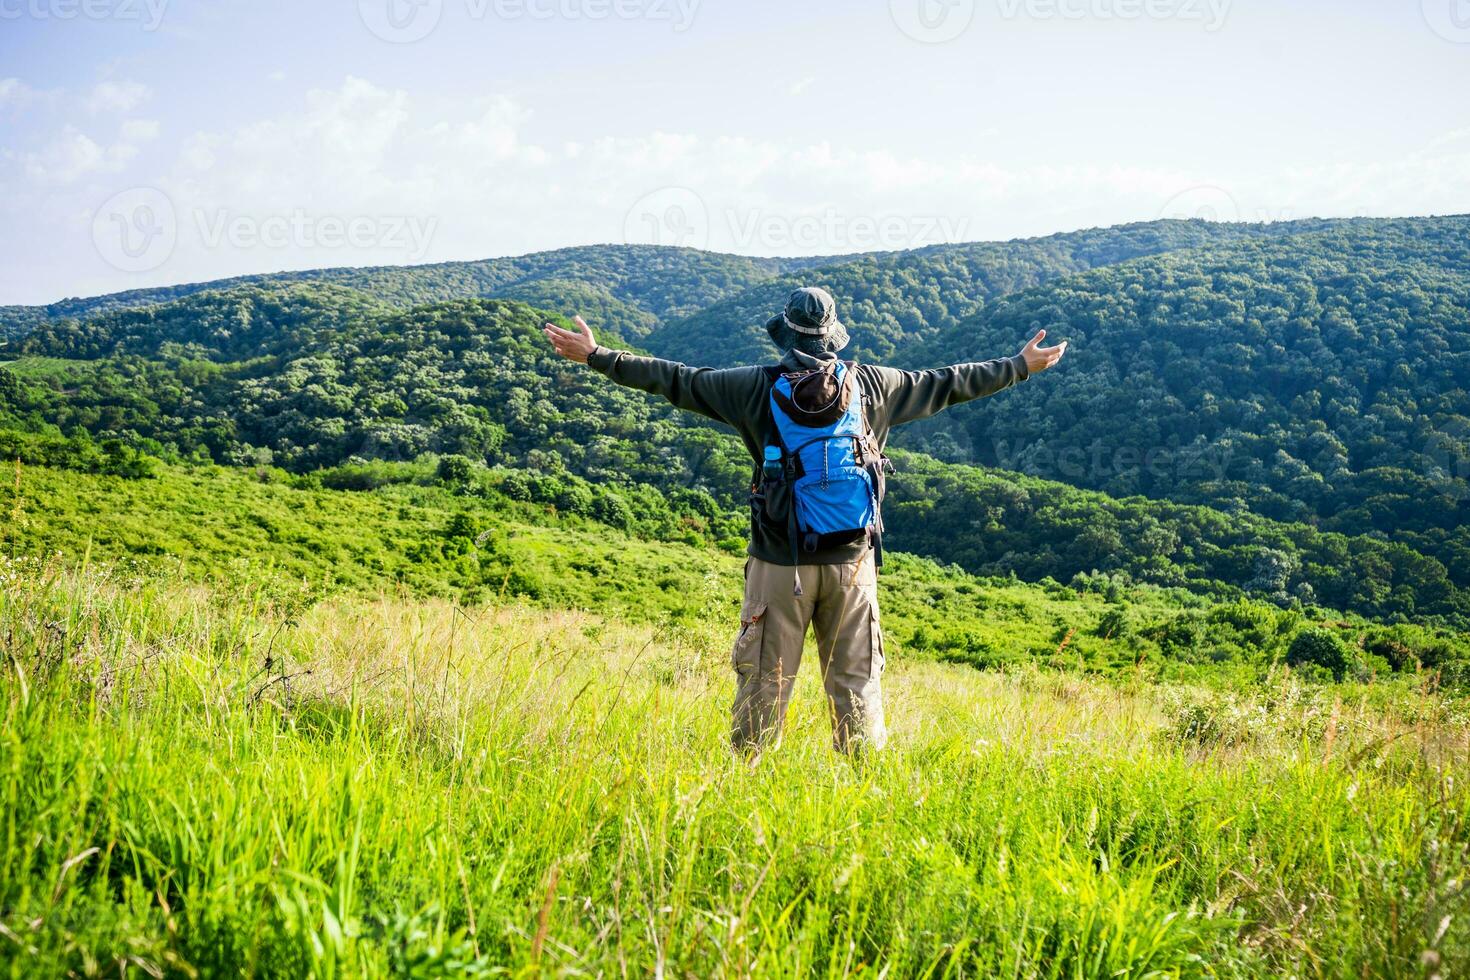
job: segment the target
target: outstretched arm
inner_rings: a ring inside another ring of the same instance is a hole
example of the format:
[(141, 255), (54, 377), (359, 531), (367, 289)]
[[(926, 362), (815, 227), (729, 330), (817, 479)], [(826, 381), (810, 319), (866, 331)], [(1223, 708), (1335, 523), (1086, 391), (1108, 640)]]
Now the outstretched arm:
[(573, 332), (547, 322), (543, 331), (559, 355), (572, 361), (587, 364), (621, 385), (663, 396), (677, 407), (735, 426), (752, 411), (751, 404), (759, 402), (759, 369), (717, 369), (690, 367), (676, 362), (612, 350), (598, 345), (590, 328), (580, 316), (572, 318), (578, 329)]
[(959, 364), (939, 369), (916, 372), (877, 368), (883, 411), (891, 427), (931, 416), (949, 406), (993, 394), (1055, 365), (1066, 351), (1066, 342), (1047, 348), (1039, 346), (1046, 334), (1043, 329), (1037, 333), (1016, 356), (987, 361)]

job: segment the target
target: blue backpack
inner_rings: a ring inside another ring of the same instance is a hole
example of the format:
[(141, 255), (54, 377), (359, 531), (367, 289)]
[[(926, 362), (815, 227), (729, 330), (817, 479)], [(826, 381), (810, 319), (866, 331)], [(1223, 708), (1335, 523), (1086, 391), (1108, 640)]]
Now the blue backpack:
[[(869, 427), (855, 365), (849, 362), (837, 362), (808, 372), (780, 373), (776, 369), (769, 397), (772, 442), (765, 447), (760, 498), (773, 518), (784, 509), (794, 565), (800, 564), (801, 552), (813, 553), (867, 538), (875, 550), (875, 565), (881, 565), (882, 503), (890, 461), (882, 454)], [(798, 576), (794, 592), (802, 594)]]

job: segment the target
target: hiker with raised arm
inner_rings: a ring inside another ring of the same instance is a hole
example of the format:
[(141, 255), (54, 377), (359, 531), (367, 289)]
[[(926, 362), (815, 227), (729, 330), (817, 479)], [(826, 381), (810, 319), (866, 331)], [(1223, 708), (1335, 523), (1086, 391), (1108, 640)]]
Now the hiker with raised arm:
[(1058, 363), (1067, 346), (1040, 347), (1046, 331), (1040, 331), (1014, 356), (915, 372), (838, 360), (849, 339), (831, 296), (823, 288), (805, 287), (793, 291), (784, 311), (766, 322), (766, 330), (783, 355), (778, 365), (720, 369), (700, 368), (599, 346), (584, 319), (575, 316), (575, 332), (547, 323), (544, 333), (560, 355), (598, 370), (618, 384), (663, 396), (678, 407), (724, 423), (738, 431), (754, 461), (751, 497), (751, 531), (740, 625), (732, 656), (737, 682), (731, 738), (737, 750), (778, 743), (808, 626), (814, 629), (836, 749), (881, 748), (886, 739), (880, 684), (884, 654), (877, 599), (877, 575), (883, 552), (881, 508), (888, 462), (883, 449), (893, 427), (931, 416), (946, 407), (996, 393)]

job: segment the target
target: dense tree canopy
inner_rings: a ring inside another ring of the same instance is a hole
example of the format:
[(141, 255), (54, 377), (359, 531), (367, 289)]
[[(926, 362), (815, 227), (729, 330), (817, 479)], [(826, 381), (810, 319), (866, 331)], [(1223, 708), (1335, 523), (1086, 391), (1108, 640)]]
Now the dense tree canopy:
[[(749, 462), (735, 437), (555, 358), (538, 331), (544, 313), (517, 302), (468, 299), (399, 311), (345, 286), (250, 286), (200, 294), (169, 304), (47, 324), (19, 342), (23, 357), (0, 378), (0, 450), (34, 461), (134, 476), (147, 475), (146, 454), (253, 466), (274, 465), (342, 487), (369, 487), (397, 477), (381, 468), (431, 456), (441, 480), (462, 483), (466, 466), (497, 465), (501, 492), (629, 529), (669, 536), (692, 534), (728, 543), (738, 535)], [(1403, 544), (1320, 532), (1304, 525), (1134, 498), (1120, 501), (1049, 482), (942, 464), (907, 453), (893, 482), (889, 518), (894, 546), (986, 573), (1066, 580), (1095, 571), (1139, 581), (1231, 594), (1246, 591), (1284, 604), (1319, 601), (1385, 618), (1434, 616), (1455, 622), (1467, 612), (1466, 592), (1450, 580), (1444, 564)]]
[(1024, 471), (1121, 496), (1136, 494), (1211, 505), (1353, 534), (1381, 534), (1442, 558), (1462, 586), (1470, 582), (1470, 219), (1458, 218), (1345, 225), (1319, 234), (1254, 240), (1143, 259), (1088, 272), (1007, 297), (977, 316), (935, 336), (915, 356), (932, 363), (968, 360), (1006, 349), (1040, 324), (1071, 344), (1067, 361), (1025, 395), (958, 409), (904, 433), (901, 443), (946, 458)]
[[(689, 314), (745, 286), (791, 270), (827, 263), (833, 259), (771, 259), (719, 254), (687, 248), (630, 245), (577, 247), (507, 258), (406, 267), (332, 268), (239, 277), (227, 280), (130, 291), (89, 298), (71, 298), (41, 307), (0, 307), (0, 339), (19, 334), (48, 321), (86, 317), (107, 311), (156, 305), (200, 293), (246, 285), (273, 286), (303, 283), (319, 283), (350, 287), (390, 305), (406, 307), (459, 298), (502, 297), (538, 300), (553, 297), (558, 301), (544, 305), (556, 310), (569, 300), (590, 301), (595, 309), (616, 311), (619, 331), (629, 338), (638, 337), (663, 318)], [(569, 295), (563, 290), (570, 285), (576, 291)]]
[(907, 252), (862, 257), (853, 261), (782, 275), (758, 283), (691, 316), (673, 321), (650, 334), (643, 343), (654, 353), (689, 363), (719, 366), (770, 361), (774, 354), (762, 324), (783, 307), (789, 292), (798, 285), (817, 284), (832, 292), (852, 340), (843, 357), (904, 367), (930, 367), (916, 359), (921, 342), (981, 311), (992, 299), (1063, 276), (1133, 258), (1203, 245), (1321, 228), (1324, 222), (1220, 225), (1197, 221), (1157, 221), (1015, 241), (938, 245)]

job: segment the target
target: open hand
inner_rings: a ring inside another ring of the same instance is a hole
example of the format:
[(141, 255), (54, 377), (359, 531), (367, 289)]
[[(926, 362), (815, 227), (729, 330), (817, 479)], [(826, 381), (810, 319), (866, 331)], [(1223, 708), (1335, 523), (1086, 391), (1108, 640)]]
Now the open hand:
[(589, 356), (597, 346), (592, 332), (586, 322), (579, 316), (574, 316), (573, 321), (580, 331), (567, 330), (550, 323), (544, 324), (544, 333), (559, 355), (578, 363), (586, 363)]
[(1024, 347), (1021, 354), (1027, 366), (1028, 374), (1034, 374), (1052, 367), (1058, 363), (1067, 349), (1067, 341), (1051, 347), (1045, 348), (1038, 346), (1046, 335), (1046, 330), (1039, 330), (1031, 340)]

